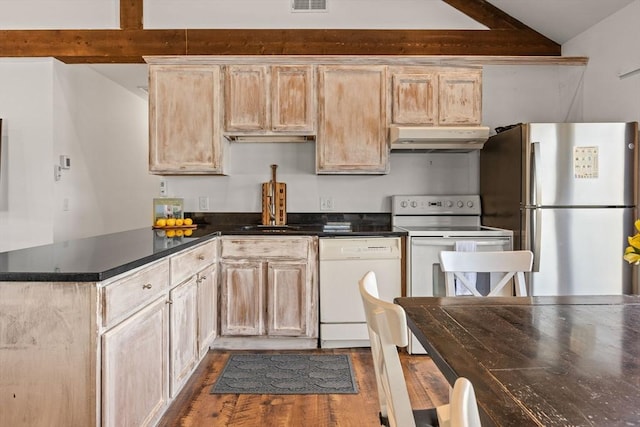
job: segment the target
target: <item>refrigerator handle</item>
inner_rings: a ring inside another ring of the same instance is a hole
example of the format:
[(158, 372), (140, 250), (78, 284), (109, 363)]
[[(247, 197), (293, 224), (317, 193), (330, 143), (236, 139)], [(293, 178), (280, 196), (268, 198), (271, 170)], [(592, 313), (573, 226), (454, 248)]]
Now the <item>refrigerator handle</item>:
[(532, 271), (539, 271), (539, 265), (541, 246), (541, 223), (542, 219), (541, 210), (539, 206), (542, 200), (540, 176), (536, 169), (538, 165), (542, 164), (539, 143), (536, 141), (531, 141), (531, 173), (530, 182), (533, 187), (533, 191), (534, 199), (531, 205), (527, 206), (530, 220), (529, 225), (529, 235), (532, 239), (531, 244), (531, 250), (534, 255)]
[(532, 214), (531, 217), (531, 231), (533, 238), (531, 250), (534, 256), (533, 260), (532, 271), (535, 272), (539, 271), (539, 264), (541, 248), (541, 232), (542, 228), (541, 224), (542, 218), (542, 210), (538, 208), (528, 211)]
[(531, 141), (531, 176), (529, 177), (531, 185), (533, 186), (533, 194), (534, 200), (531, 201), (531, 204), (535, 206), (540, 206), (542, 199), (542, 186), (540, 181), (540, 177), (542, 174), (537, 172), (537, 165), (542, 165), (541, 159), (541, 155), (539, 146), (539, 142), (535, 141)]

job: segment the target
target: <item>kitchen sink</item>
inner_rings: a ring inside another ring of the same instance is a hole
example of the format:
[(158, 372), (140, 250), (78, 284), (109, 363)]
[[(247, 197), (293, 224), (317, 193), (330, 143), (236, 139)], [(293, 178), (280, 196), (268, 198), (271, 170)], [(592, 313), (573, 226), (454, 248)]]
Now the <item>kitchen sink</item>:
[(302, 230), (302, 226), (296, 225), (267, 225), (253, 224), (251, 225), (246, 225), (241, 227), (240, 230), (245, 231), (252, 231), (273, 232), (278, 232), (297, 231)]

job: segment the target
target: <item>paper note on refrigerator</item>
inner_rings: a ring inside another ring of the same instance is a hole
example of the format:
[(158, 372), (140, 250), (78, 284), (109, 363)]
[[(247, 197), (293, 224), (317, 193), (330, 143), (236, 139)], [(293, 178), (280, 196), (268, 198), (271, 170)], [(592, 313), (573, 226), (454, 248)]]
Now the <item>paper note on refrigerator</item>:
[(598, 178), (599, 171), (598, 164), (598, 146), (576, 146), (573, 151), (574, 167), (574, 178)]

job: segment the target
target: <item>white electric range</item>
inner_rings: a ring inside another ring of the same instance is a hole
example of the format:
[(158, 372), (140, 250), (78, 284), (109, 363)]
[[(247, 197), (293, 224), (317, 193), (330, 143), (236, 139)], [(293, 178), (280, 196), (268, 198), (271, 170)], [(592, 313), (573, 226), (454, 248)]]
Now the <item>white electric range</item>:
[[(392, 225), (406, 231), (408, 235), (406, 243), (406, 264), (407, 296), (445, 296), (444, 274), (439, 265), (439, 252), (445, 250), (459, 250), (464, 242), (478, 251), (490, 251), (513, 250), (513, 231), (481, 226), (481, 205), (479, 195), (392, 195)], [(476, 281), (478, 290), (482, 293), (487, 293), (490, 289), (492, 281), (490, 276), (479, 274)], [(424, 349), (412, 335), (408, 349), (411, 354), (425, 353)]]

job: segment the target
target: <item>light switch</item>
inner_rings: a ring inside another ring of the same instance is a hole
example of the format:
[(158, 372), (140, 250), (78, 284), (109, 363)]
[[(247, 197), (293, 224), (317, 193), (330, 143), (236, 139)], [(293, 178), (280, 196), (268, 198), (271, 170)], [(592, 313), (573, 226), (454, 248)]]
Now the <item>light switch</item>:
[(70, 169), (70, 157), (66, 155), (60, 155), (60, 167), (63, 169)]

